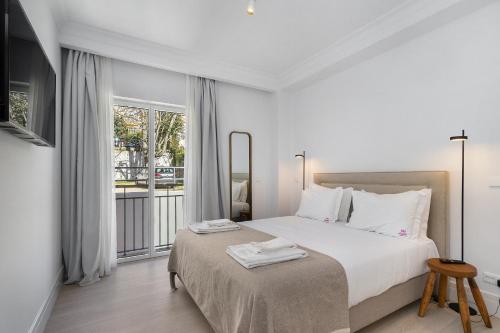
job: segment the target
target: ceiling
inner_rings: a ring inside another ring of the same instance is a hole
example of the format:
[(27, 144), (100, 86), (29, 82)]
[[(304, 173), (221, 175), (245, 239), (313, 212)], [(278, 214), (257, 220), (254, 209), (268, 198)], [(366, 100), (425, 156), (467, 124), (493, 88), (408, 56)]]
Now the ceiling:
[(247, 0), (46, 0), (51, 4), (59, 29), (59, 40), (62, 46), (78, 49), (117, 59), (192, 75), (196, 75), (268, 91), (276, 91), (299, 88), (324, 77), (343, 70), (458, 18), (498, 0), (271, 0), (258, 0), (254, 17), (246, 14)]
[(134, 37), (168, 46), (223, 62), (274, 75), (282, 73), (360, 28), (407, 1), (399, 0), (257, 0), (256, 14), (252, 17), (245, 14), (247, 0), (53, 0), (63, 27), (65, 22), (74, 22)]

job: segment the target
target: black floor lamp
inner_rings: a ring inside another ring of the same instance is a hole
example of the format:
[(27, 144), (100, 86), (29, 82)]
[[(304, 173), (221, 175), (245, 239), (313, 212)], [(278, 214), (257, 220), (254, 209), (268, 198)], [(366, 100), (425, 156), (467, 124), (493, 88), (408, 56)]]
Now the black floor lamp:
[[(450, 137), (450, 141), (456, 141), (461, 142), (462, 157), (461, 162), (461, 260), (455, 261), (451, 261), (451, 263), (464, 263), (464, 161), (465, 145), (465, 141), (468, 140), (468, 136), (465, 135), (465, 131), (463, 129), (461, 135), (454, 136)], [(448, 307), (457, 312), (460, 312), (459, 305), (458, 303), (449, 303)], [(477, 311), (469, 306), (469, 311), (471, 315), (476, 315)]]
[(463, 129), (461, 135), (454, 136), (450, 137), (450, 141), (456, 141), (461, 142), (462, 155), (461, 164), (461, 261), (464, 261), (464, 154), (465, 142), (468, 138), (469, 137), (464, 134), (466, 133)]

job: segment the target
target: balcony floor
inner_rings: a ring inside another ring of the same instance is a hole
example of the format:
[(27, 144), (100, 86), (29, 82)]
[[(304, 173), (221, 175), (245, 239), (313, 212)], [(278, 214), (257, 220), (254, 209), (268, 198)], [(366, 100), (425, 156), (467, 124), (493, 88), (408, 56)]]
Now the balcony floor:
[[(115, 332), (156, 332), (184, 333), (213, 332), (205, 319), (180, 282), (176, 282), (179, 289), (175, 292), (170, 292), (167, 268), (168, 257), (119, 264), (116, 273), (89, 287), (63, 286), (47, 326), (46, 333), (65, 332), (79, 333), (84, 332), (102, 333)], [(462, 332), (459, 315), (449, 309), (438, 309), (435, 304), (431, 304), (425, 318), (417, 318), (418, 301), (364, 329), (362, 333), (435, 332)], [(472, 323), (473, 333), (484, 332), (492, 333), (500, 331), (500, 319), (493, 318), (493, 329), (488, 329), (481, 323)], [(478, 316), (472, 320), (481, 320)]]

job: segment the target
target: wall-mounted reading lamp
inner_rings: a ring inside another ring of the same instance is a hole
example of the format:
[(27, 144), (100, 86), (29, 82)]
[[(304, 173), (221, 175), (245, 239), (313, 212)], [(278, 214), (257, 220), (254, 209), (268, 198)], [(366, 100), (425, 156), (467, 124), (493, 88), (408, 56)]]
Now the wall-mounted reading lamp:
[(306, 157), (306, 153), (304, 150), (301, 154), (297, 154), (296, 153), (295, 158), (302, 159), (302, 164), (303, 182), (303, 190), (305, 190), (305, 173)]

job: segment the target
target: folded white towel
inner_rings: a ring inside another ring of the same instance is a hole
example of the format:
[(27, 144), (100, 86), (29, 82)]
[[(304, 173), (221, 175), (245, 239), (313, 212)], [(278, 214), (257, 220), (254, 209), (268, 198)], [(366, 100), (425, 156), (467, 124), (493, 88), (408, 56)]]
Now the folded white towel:
[(256, 251), (256, 253), (261, 253), (271, 251), (273, 251), (286, 248), (296, 248), (297, 246), (296, 244), (284, 238), (280, 237), (277, 237), (273, 239), (268, 241), (262, 242), (253, 242), (249, 243), (251, 244), (255, 247)]
[(284, 248), (272, 251), (260, 253), (256, 253), (255, 247), (249, 243), (248, 244), (232, 245), (227, 247), (226, 252), (230, 256), (243, 266), (248, 269), (292, 260), (307, 257), (307, 252), (298, 248)]
[(203, 234), (219, 232), (238, 230), (240, 229), (240, 226), (235, 223), (231, 223), (226, 225), (220, 226), (209, 226), (208, 224), (204, 223), (194, 223), (196, 224), (192, 224), (188, 225), (188, 228), (193, 232), (199, 234)]
[(228, 219), (217, 219), (219, 220), (202, 221), (205, 223), (210, 226), (222, 226), (227, 225), (233, 223), (233, 222)]

